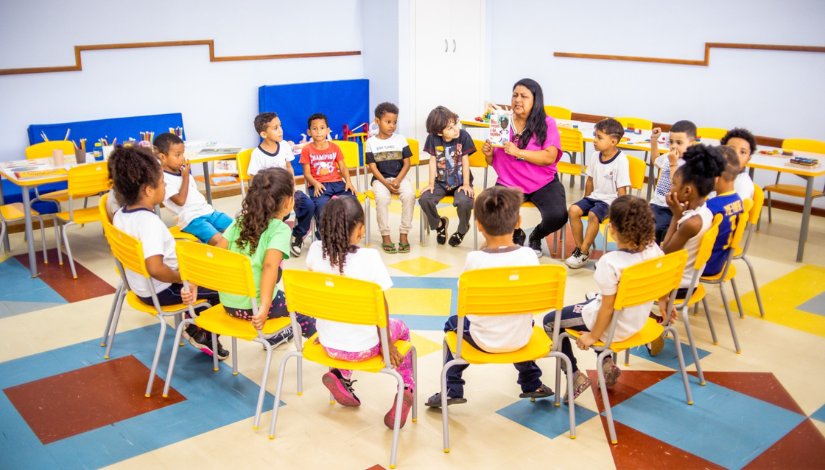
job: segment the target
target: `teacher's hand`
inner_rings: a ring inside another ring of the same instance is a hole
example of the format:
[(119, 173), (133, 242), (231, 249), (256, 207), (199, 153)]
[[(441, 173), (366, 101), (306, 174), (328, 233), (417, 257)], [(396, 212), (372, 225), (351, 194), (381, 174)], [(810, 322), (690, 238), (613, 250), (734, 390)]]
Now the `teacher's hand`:
[(481, 149), (482, 153), (486, 156), (488, 157), (492, 156), (493, 151), (493, 147), (489, 139), (484, 142), (484, 143)]
[(521, 150), (519, 147), (511, 142), (506, 142), (504, 145), (504, 151), (509, 155), (516, 157), (518, 157)]

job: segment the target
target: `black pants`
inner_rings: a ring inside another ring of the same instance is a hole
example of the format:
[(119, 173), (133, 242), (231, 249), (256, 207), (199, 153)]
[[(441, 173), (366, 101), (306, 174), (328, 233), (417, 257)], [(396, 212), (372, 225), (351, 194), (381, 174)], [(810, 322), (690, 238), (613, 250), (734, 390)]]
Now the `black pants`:
[(654, 215), (655, 225), (655, 237), (657, 244), (661, 244), (668, 230), (672, 220), (673, 215), (672, 212), (669, 208), (653, 204), (649, 204)]
[[(183, 283), (173, 283), (165, 290), (156, 293), (158, 301), (161, 306), (173, 305), (182, 303), (181, 292), (183, 288)], [(198, 287), (197, 292), (197, 300), (205, 300), (212, 306), (218, 305), (220, 301), (218, 292), (213, 290), (202, 287)], [(137, 297), (143, 302), (148, 305), (153, 306), (153, 301), (151, 297)], [(208, 308), (202, 304), (201, 306), (194, 306), (195, 313), (199, 313)], [(197, 325), (196, 328), (200, 329)]]
[[(568, 220), (568, 210), (566, 202), (565, 191), (564, 187), (559, 178), (558, 172), (552, 181), (544, 186), (533, 192), (524, 194), (524, 201), (533, 203), (537, 208), (541, 215), (541, 221), (534, 231), (537, 237), (544, 238), (564, 227)], [(498, 182), (496, 185), (502, 186)]]
[(473, 209), (474, 199), (462, 191), (460, 193), (457, 188), (450, 190), (445, 189), (440, 183), (435, 183), (432, 190), (420, 195), (419, 204), (421, 209), (427, 217), (430, 229), (434, 230), (438, 228), (440, 221), (440, 217), (437, 211), (437, 205), (441, 199), (447, 196), (453, 196), (454, 200), (453, 204), (457, 209), (457, 214), (459, 218), (459, 225), (456, 232), (464, 236), (468, 232), (470, 217)]
[[(280, 318), (289, 316), (289, 312), (287, 308), (284, 293), (279, 290), (271, 302), (267, 317), (269, 319)], [(296, 318), (301, 328), (303, 337), (309, 338), (316, 333), (315, 320), (314, 318), (303, 315), (296, 312)], [(251, 320), (253, 314), (252, 309), (245, 309), (235, 308), (224, 306), (226, 312), (231, 316), (247, 320)]]

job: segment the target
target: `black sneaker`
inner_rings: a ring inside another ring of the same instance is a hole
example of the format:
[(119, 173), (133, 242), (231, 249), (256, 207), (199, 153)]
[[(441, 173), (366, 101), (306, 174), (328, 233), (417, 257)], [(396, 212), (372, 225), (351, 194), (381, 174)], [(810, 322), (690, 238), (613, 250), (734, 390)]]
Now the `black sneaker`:
[(530, 235), (528, 243), (530, 248), (535, 252), (537, 257), (540, 258), (543, 256), (542, 243), (542, 237), (538, 236), (535, 229)]
[(436, 230), (437, 236), (437, 244), (444, 245), (447, 239), (447, 231), (449, 224), (449, 220), (445, 217), (441, 217), (439, 226)]
[(290, 247), (290, 255), (295, 258), (300, 257), (302, 251), (303, 239), (293, 235)]
[[(273, 350), (284, 344), (287, 344), (289, 340), (293, 338), (293, 331), (291, 326), (286, 328), (282, 331), (274, 336), (266, 340), (272, 347)], [(265, 346), (262, 347), (266, 350)]]
[(466, 234), (461, 234), (457, 232), (455, 232), (450, 238), (449, 242), (449, 246), (456, 247), (462, 243), (463, 239)]
[(514, 244), (518, 245), (523, 246), (526, 239), (526, 235), (524, 231), (520, 228), (517, 228), (514, 232), (513, 236), (513, 240)]
[[(192, 336), (196, 334), (198, 330), (198, 327), (193, 324), (189, 324), (182, 332), (182, 338), (191, 344), (192, 344)], [(187, 316), (188, 318), (188, 313)]]
[[(201, 329), (193, 336), (189, 343), (191, 344), (205, 353), (211, 356), (213, 354), (212, 347), (211, 333)], [(218, 359), (222, 361), (226, 360), (229, 356), (230, 353), (225, 349), (223, 347), (218, 339), (217, 349)]]

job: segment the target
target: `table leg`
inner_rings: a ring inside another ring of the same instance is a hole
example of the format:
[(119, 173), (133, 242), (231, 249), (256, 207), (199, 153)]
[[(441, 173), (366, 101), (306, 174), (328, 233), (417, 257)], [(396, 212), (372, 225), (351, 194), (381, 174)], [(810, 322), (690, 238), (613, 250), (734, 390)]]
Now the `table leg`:
[[(22, 200), (24, 208), (25, 228), (25, 233), (27, 242), (29, 262), (31, 277), (37, 277), (38, 274), (36, 269), (35, 248), (36, 243), (33, 237), (31, 207), (29, 191), (29, 187), (21, 186)], [(60, 241), (58, 239), (58, 249), (60, 249), (59, 245)], [(45, 230), (42, 226), (40, 230)]]
[(748, 172), (749, 170), (749, 175), (751, 179), (752, 180), (753, 180), (755, 172), (755, 168), (753, 167), (749, 167)]
[[(10, 249), (10, 245), (8, 233), (7, 232), (2, 241), (3, 248), (6, 252), (11, 251)], [(2, 189), (0, 186), (0, 205), (5, 205), (4, 198), (2, 191)]]
[(205, 185), (207, 203), (208, 202), (211, 206), (212, 202), (212, 198), (210, 182), (209, 173), (209, 169), (208, 162), (204, 161), (203, 164), (204, 181)]
[(802, 224), (800, 234), (797, 257), (796, 262), (802, 262), (803, 258), (805, 243), (807, 242), (810, 218), (812, 206), (812, 195), (814, 179), (813, 177), (806, 177), (806, 195), (803, 209)]
[(647, 199), (648, 203), (651, 200), (653, 187), (655, 183), (654, 165), (651, 161), (648, 166), (649, 166), (648, 178), (647, 185), (648, 185), (647, 190)]

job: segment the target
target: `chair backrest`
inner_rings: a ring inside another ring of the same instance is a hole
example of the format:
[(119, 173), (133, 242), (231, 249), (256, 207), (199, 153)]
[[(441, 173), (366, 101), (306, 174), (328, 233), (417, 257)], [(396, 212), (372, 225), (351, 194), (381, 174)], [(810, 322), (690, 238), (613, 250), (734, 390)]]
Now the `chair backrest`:
[(418, 141), (414, 139), (409, 139), (408, 137), (407, 142), (409, 147), (412, 154), (410, 158), (410, 164), (413, 166), (418, 166), (420, 162), (420, 146)]
[(539, 265), (537, 266), (526, 266), (480, 269), (463, 272), (459, 278), (457, 315), (462, 317), (468, 314), (477, 315), (507, 315), (527, 313), (538, 313), (554, 309), (561, 310), (564, 306), (564, 296), (567, 272), (564, 266), (556, 265)]
[(701, 127), (697, 129), (697, 138), (706, 138), (720, 140), (726, 135), (727, 131), (726, 129), (707, 127)]
[(48, 141), (46, 142), (38, 143), (30, 146), (25, 149), (26, 159), (35, 159), (52, 157), (52, 153), (54, 149), (59, 149), (63, 150), (64, 155), (74, 155), (74, 144), (70, 141)]
[(622, 125), (625, 129), (630, 128), (637, 129), (652, 130), (653, 126), (652, 121), (645, 119), (641, 118), (629, 117), (615, 117), (614, 119), (618, 120)]
[(744, 235), (746, 226), (749, 219), (750, 213), (753, 206), (753, 202), (750, 198), (743, 201), (743, 211), (739, 216), (737, 224), (732, 235), (730, 246), (734, 251), (740, 247), (741, 241)]
[(298, 270), (285, 270), (282, 275), (287, 307), (290, 312), (297, 312), (314, 318), (361, 325), (374, 325), (382, 328), (386, 327), (388, 321), (383, 292), (380, 286), (374, 283), (338, 275)]
[(736, 259), (740, 258), (746, 254), (756, 226), (759, 220), (764, 202), (764, 191), (758, 185), (754, 184), (754, 194), (752, 202), (752, 205), (748, 214), (748, 227), (744, 243), (738, 245), (734, 257)]
[[(109, 223), (104, 222), (104, 232), (109, 243), (114, 257), (126, 268), (146, 278), (150, 277), (145, 265), (145, 260), (143, 252), (142, 243), (137, 239)], [(100, 203), (101, 210), (105, 215), (105, 205)], [(108, 220), (107, 216), (101, 220)]]
[(723, 219), (722, 214), (717, 214), (714, 218), (711, 226), (704, 235), (693, 267), (701, 274), (712, 253), (713, 247), (718, 236), (719, 230), (719, 226)]
[(678, 289), (685, 269), (688, 257), (687, 250), (680, 250), (675, 252), (645, 261), (626, 268), (622, 272), (614, 304), (614, 309), (619, 310), (657, 300), (673, 290)]
[[(111, 221), (108, 214), (106, 207), (109, 195), (108, 193), (100, 197), (98, 205), (99, 210), (100, 214), (100, 219), (101, 223), (105, 225), (107, 224), (111, 225)], [(105, 227), (104, 230), (105, 233)]]
[(481, 150), (483, 145), (484, 145), (484, 141), (474, 139), (473, 142), (475, 146), (476, 151), (468, 157), (470, 167), (487, 168), (488, 166), (485, 156)]
[(195, 285), (230, 294), (248, 296), (253, 302), (253, 308), (256, 304), (257, 293), (253, 276), (250, 258), (242, 254), (200, 243), (177, 243), (176, 250), (181, 280), (191, 282)]
[(629, 169), (631, 184), (631, 188), (640, 191), (644, 184), (645, 174), (647, 166), (644, 160), (633, 156), (627, 155), (629, 163)]
[(825, 142), (811, 139), (785, 139), (782, 144), (783, 149), (825, 154)]
[(555, 119), (572, 120), (572, 113), (569, 109), (562, 107), (548, 105), (544, 105), (545, 113)]
[(344, 164), (350, 169), (357, 169), (360, 165), (360, 157), (358, 149), (358, 143), (350, 141), (337, 141), (331, 141), (336, 144), (341, 150), (344, 156)]
[(70, 168), (68, 172), (68, 195), (71, 197), (82, 197), (99, 192), (106, 191), (111, 188), (111, 181), (109, 177), (108, 168), (104, 161), (99, 163), (80, 165)]
[(558, 130), (560, 135), (561, 147), (562, 152), (566, 152), (579, 153), (584, 151), (584, 142), (582, 133), (577, 129), (563, 127), (559, 127)]
[(247, 181), (252, 178), (249, 176), (247, 172), (251, 158), (251, 155), (254, 149), (249, 149), (239, 152), (236, 156), (237, 168), (239, 180), (243, 182)]

